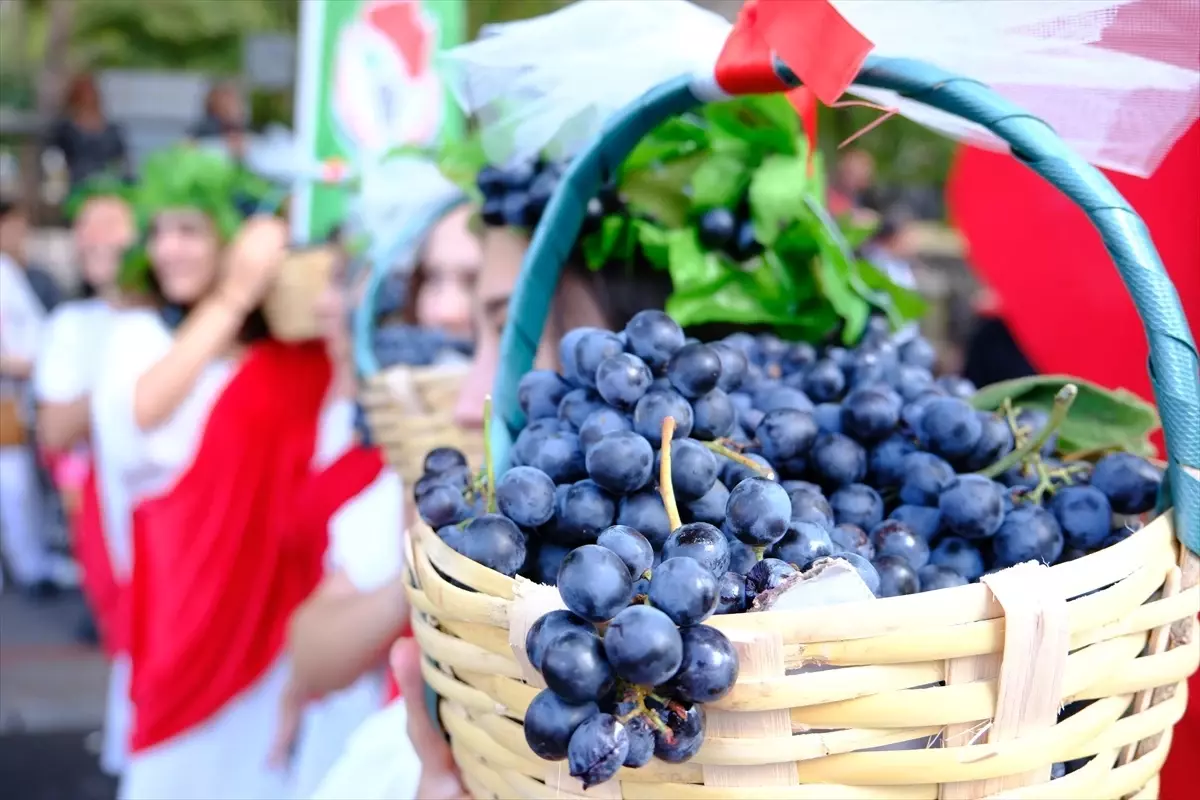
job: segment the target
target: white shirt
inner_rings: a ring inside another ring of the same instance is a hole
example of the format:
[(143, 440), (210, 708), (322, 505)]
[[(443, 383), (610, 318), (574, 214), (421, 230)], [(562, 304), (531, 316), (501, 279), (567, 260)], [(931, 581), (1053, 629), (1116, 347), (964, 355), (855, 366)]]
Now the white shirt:
[[(0, 355), (32, 361), (37, 357), (46, 315), (45, 309), (33, 291), (21, 267), (8, 255), (0, 252)], [(24, 383), (0, 376), (0, 397), (14, 398), (21, 402), (25, 399)]]
[(99, 298), (65, 302), (52, 312), (46, 322), (33, 377), (34, 396), (41, 402), (68, 403), (91, 394), (99, 376), (109, 334), (118, 312), (107, 302)]

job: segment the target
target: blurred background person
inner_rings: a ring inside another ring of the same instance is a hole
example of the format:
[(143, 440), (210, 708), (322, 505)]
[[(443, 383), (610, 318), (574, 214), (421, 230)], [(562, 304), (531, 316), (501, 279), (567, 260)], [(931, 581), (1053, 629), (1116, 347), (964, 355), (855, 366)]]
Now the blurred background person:
[[(126, 186), (94, 179), (92, 187), (85, 183), (74, 216), (73, 230), (82, 284), (82, 298), (65, 302), (48, 317), (32, 383), (38, 406), (38, 442), (50, 455), (55, 483), (71, 521), (72, 552), (82, 569), (83, 589), (94, 619), (98, 620), (104, 649), (113, 663), (110, 671), (101, 765), (109, 775), (118, 775), (124, 762), (129, 720), (127, 692), (128, 674), (128, 644), (120, 616), (120, 592), (114, 574), (96, 497), (90, 450), (91, 397), (111, 325), (123, 303), (118, 285), (119, 264), (137, 235), (133, 211), (125, 199)], [(85, 624), (81, 638), (91, 634)]]
[(240, 92), (236, 84), (227, 80), (215, 84), (209, 91), (205, 99), (202, 116), (189, 130), (188, 135), (194, 140), (219, 140), (236, 160), (245, 156), (246, 138), (250, 130), (248, 115)]
[(32, 417), (28, 388), (44, 329), (46, 312), (30, 286), (23, 267), (28, 226), (24, 211), (14, 204), (0, 201), (0, 544), (6, 564), (14, 580), (32, 598), (41, 599), (56, 595), (58, 586), (52, 580), (53, 563), (42, 530), (42, 505), (38, 485), (31, 430)]
[(62, 152), (68, 171), (70, 186), (74, 188), (90, 177), (104, 173), (116, 173), (128, 177), (131, 172), (124, 134), (121, 128), (106, 118), (95, 82), (91, 75), (81, 74), (72, 79), (66, 92), (63, 114), (52, 124), (47, 136), (46, 144)]
[(866, 150), (855, 148), (840, 153), (829, 181), (828, 196), (828, 206), (831, 213), (838, 215), (864, 210), (879, 210), (879, 200), (875, 183), (876, 179), (876, 167), (874, 157)]

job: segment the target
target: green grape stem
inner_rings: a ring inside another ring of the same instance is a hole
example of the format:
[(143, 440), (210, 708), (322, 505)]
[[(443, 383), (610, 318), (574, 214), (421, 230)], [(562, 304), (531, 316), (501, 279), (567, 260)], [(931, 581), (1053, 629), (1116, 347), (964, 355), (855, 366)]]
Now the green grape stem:
[[(1024, 461), (1032, 455), (1035, 455), (1065, 419), (1078, 394), (1077, 386), (1068, 383), (1063, 386), (1056, 395), (1051, 413), (1045, 426), (1033, 437), (1016, 448), (1006, 456), (978, 473), (986, 477), (994, 478), (1014, 466)], [(1012, 417), (1009, 413), (1010, 427), (1012, 424)]]
[(706, 441), (701, 443), (716, 454), (725, 457), (751, 469), (761, 476), (770, 480), (775, 480), (776, 476), (774, 471), (721, 443), (717, 441)]
[(662, 422), (662, 441), (659, 483), (659, 491), (665, 507), (671, 531), (678, 529), (682, 524), (673, 489), (671, 470), (671, 455), (673, 436), (676, 426), (676, 422), (673, 417), (667, 416)]
[(497, 513), (497, 508), (495, 489), (494, 463), (492, 455), (491, 438), (492, 416), (492, 399), (489, 393), (484, 399), (483, 417), (484, 456), (486, 480), (486, 507), (488, 513)]

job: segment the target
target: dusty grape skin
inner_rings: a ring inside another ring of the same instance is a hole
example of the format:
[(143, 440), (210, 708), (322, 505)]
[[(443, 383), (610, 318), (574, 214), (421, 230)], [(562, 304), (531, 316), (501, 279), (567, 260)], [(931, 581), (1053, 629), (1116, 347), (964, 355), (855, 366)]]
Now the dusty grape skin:
[(582, 723), (573, 733), (568, 748), (568, 762), (571, 776), (580, 779), (585, 789), (611, 779), (622, 766), (629, 749), (629, 738), (624, 726), (612, 714), (596, 714)]
[(746, 609), (746, 597), (744, 577), (741, 573), (731, 571), (722, 576), (718, 584), (719, 601), (715, 614), (740, 613)]
[(673, 694), (688, 703), (711, 703), (725, 696), (737, 681), (739, 666), (737, 653), (729, 639), (720, 631), (704, 625), (681, 629), (682, 655), (681, 663), (669, 685)]
[(671, 533), (670, 526), (664, 505), (658, 493), (652, 490), (643, 490), (621, 498), (619, 503), (616, 524), (628, 526), (637, 530), (656, 548), (661, 548)]
[(623, 763), (625, 767), (636, 768), (646, 765), (654, 757), (654, 731), (650, 723), (643, 717), (639, 716), (631, 719), (625, 725), (629, 740), (629, 750)]
[(619, 677), (636, 685), (656, 686), (670, 680), (679, 668), (683, 657), (683, 644), (679, 630), (666, 614), (652, 607), (641, 605), (626, 608), (610, 621), (604, 636), (605, 654)]
[(530, 628), (526, 636), (526, 654), (534, 668), (540, 671), (546, 647), (558, 634), (571, 629), (587, 633), (595, 633), (594, 628), (591, 623), (565, 609), (556, 609), (540, 616)]
[(564, 700), (574, 703), (594, 702), (604, 697), (614, 686), (615, 675), (604, 654), (602, 641), (596, 634), (577, 630), (566, 630), (554, 637), (547, 645), (542, 660), (542, 673), (548, 688)]
[(547, 761), (558, 761), (566, 759), (572, 733), (587, 719), (599, 713), (599, 709), (595, 702), (572, 704), (562, 700), (552, 690), (544, 689), (531, 701), (524, 718), (523, 725), (526, 742), (537, 756)]
[(803, 568), (815, 559), (830, 555), (833, 551), (834, 545), (828, 532), (822, 527), (814, 523), (792, 521), (784, 537), (767, 549), (765, 555)]
[(769, 546), (783, 537), (787, 532), (792, 506), (790, 497), (780, 484), (762, 477), (752, 477), (739, 482), (731, 492), (726, 508), (727, 519), (735, 535), (744, 542), (753, 546)]
[(718, 598), (716, 577), (695, 559), (681, 557), (666, 559), (654, 569), (651, 579), (649, 596), (650, 602), (654, 607), (664, 612), (677, 625), (684, 627), (700, 623), (715, 611)]
[(516, 575), (525, 562), (527, 554), (525, 536), (512, 521), (498, 514), (485, 514), (472, 520), (463, 528), (463, 535), (457, 542), (457, 551), (480, 564), (510, 577)]
[(627, 494), (646, 486), (650, 481), (654, 465), (654, 450), (645, 438), (631, 431), (615, 431), (602, 437), (585, 452), (585, 467), (589, 476), (603, 488), (616, 494)]
[[(702, 497), (716, 484), (719, 467), (713, 452), (696, 440), (684, 438), (673, 440), (670, 447), (672, 486), (677, 501), (684, 502)], [(656, 463), (656, 475), (662, 464), (662, 451), (660, 451)]]
[(555, 508), (554, 495), (554, 483), (545, 473), (532, 467), (514, 467), (504, 474), (496, 484), (496, 498), (499, 511), (521, 527), (534, 528), (543, 525), (553, 516)]
[(569, 609), (581, 617), (592, 622), (608, 621), (627, 606), (632, 598), (633, 579), (624, 563), (616, 553), (597, 545), (585, 545), (569, 553), (564, 560), (559, 572), (557, 583), (562, 599)]
[(598, 545), (611, 550), (619, 556), (629, 570), (632, 578), (638, 579), (653, 566), (654, 550), (649, 541), (636, 529), (623, 525), (613, 525), (601, 532), (597, 540)]

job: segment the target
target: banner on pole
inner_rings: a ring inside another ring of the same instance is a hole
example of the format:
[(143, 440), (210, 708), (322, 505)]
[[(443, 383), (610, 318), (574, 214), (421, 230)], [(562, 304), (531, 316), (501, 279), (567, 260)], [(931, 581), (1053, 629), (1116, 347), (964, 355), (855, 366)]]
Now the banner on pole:
[[(299, 75), (296, 85), (295, 126), (300, 151), (322, 165), (329, 180), (368, 169), (393, 147), (434, 145), (442, 136), (460, 136), (465, 123), (434, 66), (437, 51), (462, 43), (466, 27), (465, 0), (301, 0)], [(326, 236), (343, 218), (348, 192), (334, 184), (297, 185), (292, 204), (292, 235), (301, 242)]]

